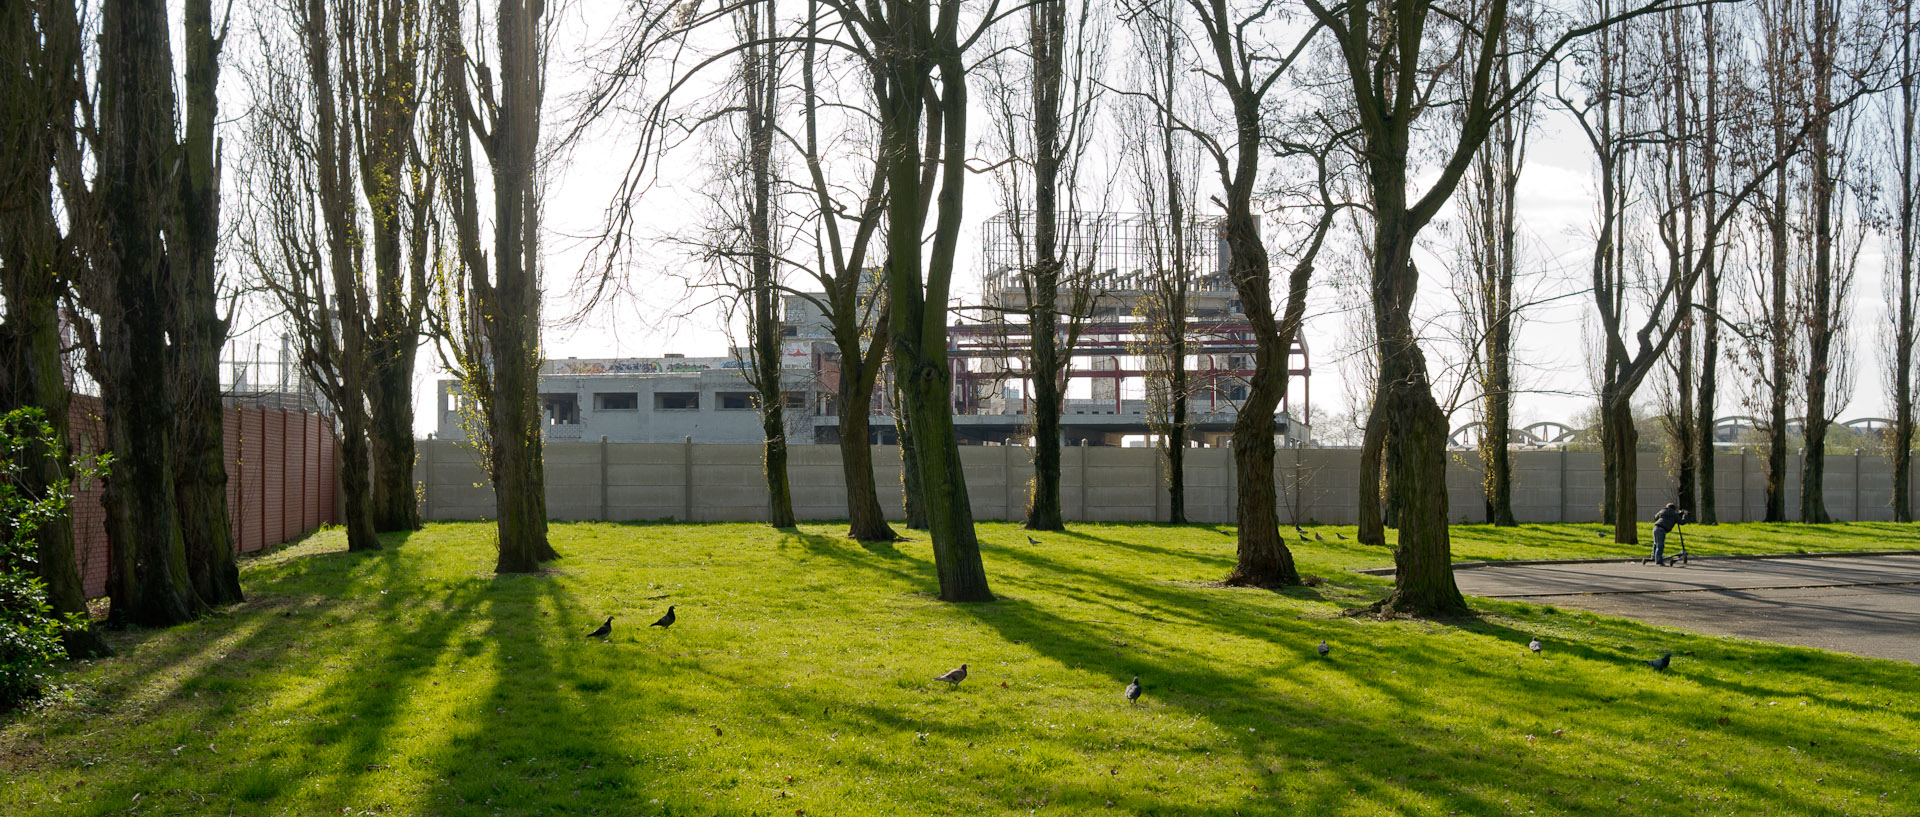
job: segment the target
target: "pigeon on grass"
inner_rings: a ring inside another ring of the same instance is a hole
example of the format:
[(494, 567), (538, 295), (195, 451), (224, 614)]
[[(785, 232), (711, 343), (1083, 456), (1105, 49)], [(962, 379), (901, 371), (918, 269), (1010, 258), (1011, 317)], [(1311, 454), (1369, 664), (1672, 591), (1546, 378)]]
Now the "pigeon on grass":
[(1665, 671), (1670, 665), (1672, 654), (1671, 652), (1665, 652), (1662, 656), (1656, 659), (1651, 659), (1644, 662), (1647, 665), (1657, 671)]
[(1138, 676), (1134, 676), (1129, 685), (1125, 688), (1124, 695), (1131, 705), (1137, 705), (1137, 701), (1142, 692), (1142, 688), (1139, 682)]
[(588, 637), (593, 638), (605, 639), (611, 634), (613, 617), (609, 616), (606, 621), (601, 626), (590, 633)]
[(649, 626), (665, 628), (669, 628), (674, 624), (677, 619), (674, 606), (670, 605), (669, 610), (661, 617)]
[(1343, 534), (1336, 532), (1336, 538), (1340, 540), (1344, 540), (1347, 538)]
[(1030, 535), (1026, 537), (1030, 545), (1038, 545), (1042, 543)]
[(1542, 649), (1542, 643), (1536, 638), (1531, 639), (1528, 645), (1529, 650), (1536, 655), (1540, 653)]
[(1331, 651), (1330, 647), (1326, 641), (1322, 640), (1317, 646), (1316, 651), (1321, 658), (1327, 658)]
[(933, 679), (933, 680), (945, 682), (955, 687), (968, 676), (968, 669), (966, 664), (962, 664), (959, 668), (950, 671)]
[(1316, 541), (1324, 542), (1324, 537), (1317, 531), (1313, 534)]

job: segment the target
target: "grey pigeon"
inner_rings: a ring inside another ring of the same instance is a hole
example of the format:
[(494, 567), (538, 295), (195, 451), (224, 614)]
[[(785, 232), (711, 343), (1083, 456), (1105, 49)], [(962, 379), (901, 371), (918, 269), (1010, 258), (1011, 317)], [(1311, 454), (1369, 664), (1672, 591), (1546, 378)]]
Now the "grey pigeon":
[(967, 664), (962, 664), (959, 668), (952, 670), (945, 674), (937, 677), (933, 680), (946, 682), (957, 687), (957, 685), (967, 677), (968, 673)]
[(1542, 644), (1536, 637), (1531, 640), (1528, 645), (1529, 650), (1536, 655), (1542, 651)]
[(1667, 669), (1670, 664), (1672, 653), (1668, 651), (1658, 658), (1645, 661), (1646, 664), (1657, 671), (1663, 671)]
[(1142, 688), (1139, 682), (1138, 676), (1135, 676), (1125, 690), (1124, 694), (1126, 698), (1130, 703), (1135, 705), (1142, 692)]
[(1330, 652), (1330, 647), (1325, 640), (1322, 640), (1317, 647), (1316, 650), (1319, 656), (1325, 658), (1329, 656)]
[(1347, 538), (1343, 534), (1336, 532), (1336, 538), (1341, 540), (1345, 540)]
[(589, 634), (589, 637), (604, 639), (610, 635), (612, 628), (612, 624), (613, 618), (610, 616), (601, 626)]
[(1324, 542), (1324, 537), (1317, 531), (1313, 534), (1316, 541)]
[(1304, 536), (1307, 533), (1304, 529), (1296, 524), (1293, 526), (1296, 531), (1297, 532)]
[(1042, 543), (1030, 535), (1027, 538), (1028, 542), (1033, 545), (1038, 545)]
[(674, 606), (670, 605), (669, 610), (660, 618), (650, 625), (665, 628), (670, 628), (676, 621), (676, 615)]
[(1302, 532), (1298, 535), (1301, 541), (1310, 541), (1306, 533)]

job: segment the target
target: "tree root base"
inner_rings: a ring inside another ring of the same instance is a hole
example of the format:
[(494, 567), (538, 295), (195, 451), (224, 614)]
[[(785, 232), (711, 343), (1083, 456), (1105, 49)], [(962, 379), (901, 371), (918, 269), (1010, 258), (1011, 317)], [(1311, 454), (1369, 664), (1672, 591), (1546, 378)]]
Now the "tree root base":
[(1407, 619), (1440, 620), (1476, 618), (1477, 614), (1469, 607), (1465, 606), (1416, 604), (1395, 594), (1363, 607), (1349, 608), (1343, 611), (1345, 617), (1370, 617), (1380, 620)]
[(1221, 585), (1225, 587), (1244, 587), (1274, 590), (1283, 588), (1305, 586), (1298, 574), (1275, 577), (1253, 576), (1236, 572), (1228, 576), (1221, 581)]

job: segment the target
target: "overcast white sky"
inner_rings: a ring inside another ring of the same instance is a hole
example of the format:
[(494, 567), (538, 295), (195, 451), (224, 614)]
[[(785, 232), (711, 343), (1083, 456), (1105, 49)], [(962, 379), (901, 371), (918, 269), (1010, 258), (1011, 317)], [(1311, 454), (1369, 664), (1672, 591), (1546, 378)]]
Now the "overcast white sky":
[[(1590, 255), (1593, 185), (1589, 152), (1562, 114), (1548, 113), (1537, 137), (1520, 185), (1522, 232), (1531, 239), (1534, 297), (1550, 300), (1529, 312), (1517, 343), (1522, 387), (1529, 391), (1518, 399), (1517, 425), (1548, 419), (1572, 423), (1593, 404), (1593, 387), (1587, 364), (1593, 331), (1589, 326), (1590, 298), (1581, 293)], [(624, 272), (635, 297), (607, 304), (577, 326), (549, 328), (545, 344), (549, 357), (646, 357), (675, 352), (693, 356), (722, 356), (733, 343), (717, 308), (695, 308), (683, 284), (687, 261), (664, 244)], [(554, 170), (546, 196), (548, 316), (554, 322), (574, 314), (578, 306), (568, 284), (584, 258), (581, 237), (594, 231), (626, 153), (620, 135), (611, 134), (574, 152), (570, 164)], [(1337, 259), (1322, 263), (1304, 334), (1314, 353), (1313, 401), (1332, 414), (1348, 410), (1344, 351), (1352, 349), (1346, 311), (1361, 305), (1342, 298), (1329, 281), (1341, 272)], [(1877, 351), (1880, 323), (1884, 318), (1879, 253), (1871, 246), (1862, 256), (1853, 295), (1853, 353), (1857, 359), (1853, 398), (1840, 417), (1879, 416), (1886, 412)], [(700, 207), (698, 157), (688, 155), (672, 163), (686, 169), (665, 175), (647, 194), (640, 208), (660, 235), (688, 225)], [(1431, 257), (1423, 265), (1423, 311), (1430, 320), (1441, 320), (1452, 300), (1444, 267)], [(432, 404), (441, 372), (430, 348), (420, 356), (418, 431), (432, 432), (438, 419)], [(968, 181), (967, 231), (975, 235), (979, 223), (999, 209), (992, 180), (976, 175)], [(964, 301), (977, 294), (981, 265), (976, 242), (966, 241), (960, 253), (957, 291)], [(556, 54), (554, 97), (582, 81), (572, 53)], [(1731, 368), (1723, 364), (1722, 415), (1751, 413), (1739, 405)], [(1434, 368), (1455, 352), (1429, 349)], [(974, 117), (973, 134), (982, 134), (987, 126), (984, 114)], [(1642, 400), (1652, 400), (1657, 373), (1642, 391)], [(1429, 230), (1428, 244), (1445, 249), (1438, 231)], [(1455, 416), (1456, 425), (1472, 419), (1464, 410)]]

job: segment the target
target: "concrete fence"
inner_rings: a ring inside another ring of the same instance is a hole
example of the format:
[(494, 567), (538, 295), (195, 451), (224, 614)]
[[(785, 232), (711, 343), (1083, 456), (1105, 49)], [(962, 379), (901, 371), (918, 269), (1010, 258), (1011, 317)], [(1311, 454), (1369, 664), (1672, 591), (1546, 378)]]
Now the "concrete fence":
[[(548, 442), (544, 449), (549, 515), (559, 520), (763, 521), (767, 516), (761, 449), (756, 445), (669, 443)], [(1163, 461), (1151, 448), (1073, 447), (1063, 450), (1062, 501), (1068, 519), (1084, 521), (1163, 521), (1169, 513)], [(1556, 451), (1514, 452), (1515, 514), (1521, 522), (1598, 522), (1604, 490), (1599, 453)], [(1276, 467), (1284, 520), (1351, 525), (1355, 520), (1360, 458), (1356, 449), (1281, 449)], [(422, 441), (415, 477), (425, 488), (424, 516), (430, 520), (489, 519), (495, 510), (492, 489), (470, 451), (454, 441)], [(967, 445), (960, 450), (976, 519), (1022, 518), (1032, 468), (1029, 448)], [(1891, 520), (1891, 467), (1884, 458), (1871, 455), (1828, 456), (1825, 499), (1830, 513), (1838, 520)], [(811, 445), (789, 448), (795, 511), (800, 519), (844, 519), (844, 485), (837, 446)], [(1227, 449), (1190, 449), (1186, 458), (1187, 513), (1192, 522), (1227, 523), (1234, 518), (1234, 463)], [(1755, 521), (1763, 517), (1764, 453), (1721, 453), (1716, 459), (1717, 509), (1721, 522)], [(1447, 481), (1452, 519), (1465, 522), (1485, 521), (1478, 456), (1452, 451)], [(1673, 498), (1675, 480), (1655, 452), (1640, 455), (1638, 502), (1645, 517)], [(902, 504), (898, 447), (878, 445), (872, 450), (881, 504), (897, 517)], [(1800, 457), (1789, 461), (1788, 513), (1797, 513)]]

